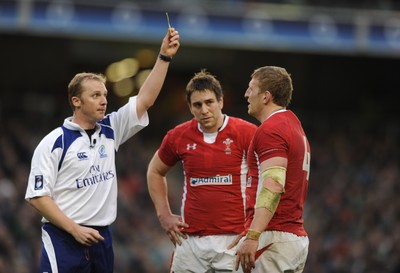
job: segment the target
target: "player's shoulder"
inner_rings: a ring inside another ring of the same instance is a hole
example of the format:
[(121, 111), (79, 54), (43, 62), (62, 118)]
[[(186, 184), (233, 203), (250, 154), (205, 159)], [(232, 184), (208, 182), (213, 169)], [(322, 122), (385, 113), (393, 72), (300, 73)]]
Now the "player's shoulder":
[(248, 121), (238, 117), (235, 117), (229, 116), (229, 122), (233, 124), (232, 125), (236, 126), (243, 127), (254, 130), (258, 127), (256, 125)]
[(267, 134), (268, 135), (280, 135), (282, 136), (288, 134), (295, 125), (296, 127), (296, 121), (297, 119), (293, 112), (289, 110), (287, 110), (274, 114), (266, 119), (259, 127), (258, 132), (263, 134), (263, 135)]
[(176, 132), (180, 132), (188, 130), (192, 130), (197, 128), (197, 121), (195, 119), (191, 119), (191, 120), (181, 123), (177, 125), (169, 131)]
[(296, 123), (299, 121), (296, 115), (290, 110), (284, 110), (284, 111), (277, 113), (273, 115), (264, 122), (266, 126), (275, 127), (287, 126), (291, 126), (291, 124)]
[(197, 127), (197, 122), (194, 120), (190, 120), (179, 124), (172, 128), (168, 130), (167, 135), (166, 133), (165, 138), (167, 138), (171, 140), (174, 139), (179, 139), (183, 136), (188, 136), (194, 134)]

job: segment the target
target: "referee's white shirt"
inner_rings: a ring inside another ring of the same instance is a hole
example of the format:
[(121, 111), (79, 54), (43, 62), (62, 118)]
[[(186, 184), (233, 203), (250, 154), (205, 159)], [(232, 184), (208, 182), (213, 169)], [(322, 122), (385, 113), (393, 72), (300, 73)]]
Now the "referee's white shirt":
[[(105, 226), (111, 224), (116, 219), (117, 203), (117, 177), (115, 163), (115, 155), (120, 145), (149, 124), (147, 111), (139, 120), (136, 111), (136, 97), (131, 97), (128, 103), (115, 112), (109, 114), (97, 124), (95, 132), (90, 139), (84, 130), (78, 125), (71, 122), (71, 117), (65, 119), (63, 126), (57, 128), (45, 136), (34, 151), (25, 199), (41, 196), (50, 196), (67, 217), (79, 224), (94, 226)], [(48, 222), (43, 217), (42, 222)]]

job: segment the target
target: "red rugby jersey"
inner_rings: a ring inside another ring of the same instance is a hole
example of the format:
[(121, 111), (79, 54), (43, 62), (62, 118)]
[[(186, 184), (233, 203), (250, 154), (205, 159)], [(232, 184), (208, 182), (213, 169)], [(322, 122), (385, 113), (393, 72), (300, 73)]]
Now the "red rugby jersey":
[(173, 166), (180, 160), (183, 166), (184, 176), (183, 193), (181, 207), (181, 215), (186, 223), (190, 226), (185, 232), (202, 236), (206, 235), (235, 234), (242, 232), (245, 216), (245, 189), (248, 169), (246, 160), (248, 148), (251, 140), (257, 127), (253, 124), (238, 118), (226, 116), (224, 123), (217, 135), (214, 143), (209, 143), (210, 135), (201, 131), (197, 121), (193, 119), (178, 126), (168, 132), (163, 141), (158, 152), (159, 157), (166, 165)]
[[(308, 181), (310, 170), (310, 147), (304, 131), (300, 122), (294, 113), (289, 110), (283, 110), (275, 113), (262, 123), (255, 133), (250, 151), (254, 150), (254, 157), (249, 156), (250, 159), (259, 161), (260, 163), (272, 157), (282, 157), (287, 158), (288, 162), (286, 174), (285, 192), (281, 196), (280, 202), (274, 215), (265, 230), (274, 230), (290, 232), (300, 236), (306, 236), (307, 234), (304, 228), (302, 218), (308, 187)], [(247, 188), (247, 192), (253, 200), (249, 200), (249, 205), (254, 207), (255, 199), (255, 187), (260, 188), (258, 181), (253, 176), (251, 186)], [(251, 170), (250, 172), (252, 176), (258, 175), (258, 168), (257, 171)], [(248, 164), (255, 166), (253, 162)]]

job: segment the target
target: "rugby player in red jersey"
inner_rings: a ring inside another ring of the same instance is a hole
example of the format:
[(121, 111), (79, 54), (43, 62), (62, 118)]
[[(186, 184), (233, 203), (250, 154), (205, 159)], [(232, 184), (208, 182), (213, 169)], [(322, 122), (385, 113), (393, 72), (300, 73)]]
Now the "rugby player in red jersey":
[[(149, 192), (154, 204), (161, 225), (175, 246), (174, 254), (171, 266), (171, 272), (233, 272), (235, 265), (235, 249), (226, 249), (243, 229), (245, 214), (245, 191), (248, 168), (246, 158), (249, 145), (256, 129), (255, 125), (244, 120), (226, 115), (222, 113), (223, 103), (223, 93), (219, 81), (203, 69), (191, 79), (186, 88), (186, 97), (189, 108), (194, 118), (177, 126), (168, 132), (164, 138), (160, 147), (150, 162), (147, 175)], [(182, 162), (184, 174), (183, 191), (180, 215), (172, 213), (168, 198), (168, 192), (166, 175), (177, 162)]]
[[(308, 253), (309, 240), (303, 224), (303, 212), (307, 193), (310, 170), (310, 147), (306, 135), (298, 118), (292, 111), (286, 109), (291, 100), (293, 88), (291, 77), (284, 68), (272, 66), (265, 66), (255, 70), (252, 75), (245, 96), (249, 104), (248, 113), (262, 123), (255, 133), (250, 149), (251, 154), (248, 158), (254, 160), (249, 162), (249, 166), (257, 166), (257, 171), (251, 170), (252, 178), (247, 189), (250, 200), (249, 205), (254, 205), (254, 214), (246, 235), (241, 241), (237, 250), (236, 269), (241, 266), (244, 272), (288, 272), (299, 273), (303, 271)], [(253, 164), (255, 159), (258, 164)]]

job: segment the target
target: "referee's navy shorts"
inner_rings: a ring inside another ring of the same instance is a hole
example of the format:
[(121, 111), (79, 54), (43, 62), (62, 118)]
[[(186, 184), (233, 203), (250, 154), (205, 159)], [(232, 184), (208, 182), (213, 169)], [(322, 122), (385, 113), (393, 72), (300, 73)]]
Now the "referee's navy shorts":
[(105, 240), (91, 246), (85, 246), (76, 241), (72, 235), (50, 223), (45, 223), (42, 228), (42, 252), (40, 262), (40, 273), (112, 273), (114, 265), (114, 255), (112, 245), (112, 239), (110, 230), (108, 226), (104, 227), (90, 227), (98, 230)]

